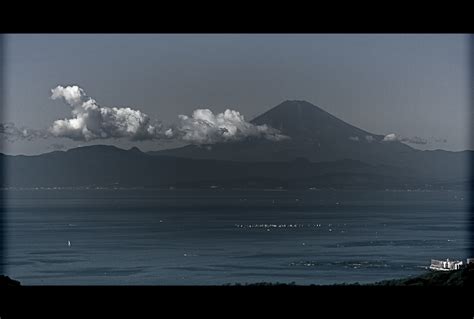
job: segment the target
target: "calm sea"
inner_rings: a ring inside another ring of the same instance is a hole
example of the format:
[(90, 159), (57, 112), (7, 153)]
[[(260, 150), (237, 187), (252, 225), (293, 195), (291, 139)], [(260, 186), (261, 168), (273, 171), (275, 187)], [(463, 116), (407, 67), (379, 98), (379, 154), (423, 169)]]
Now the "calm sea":
[(208, 189), (207, 190), (20, 190), (7, 192), (4, 207), (7, 213), (7, 257), (4, 264), (8, 275), (26, 285), (208, 285), (232, 283), (277, 282), (304, 284), (322, 284), (358, 282), (363, 283), (416, 275), (427, 271), (431, 258), (466, 259), (468, 238), (466, 223), (468, 215), (468, 193), (459, 191), (430, 192), (412, 191), (282, 191)]

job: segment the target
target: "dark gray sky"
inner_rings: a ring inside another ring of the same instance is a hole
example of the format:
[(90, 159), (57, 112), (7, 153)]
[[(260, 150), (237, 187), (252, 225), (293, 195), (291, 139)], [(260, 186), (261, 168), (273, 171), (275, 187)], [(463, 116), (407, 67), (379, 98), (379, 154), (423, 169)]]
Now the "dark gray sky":
[[(229, 108), (240, 111), (249, 120), (287, 99), (307, 100), (349, 123), (377, 134), (395, 133), (407, 137), (417, 136), (428, 140), (429, 144), (412, 146), (430, 149), (464, 150), (469, 148), (470, 125), (468, 121), (469, 77), (469, 48), (468, 35), (207, 35), (6, 35), (6, 62), (6, 107), (3, 122), (13, 122), (17, 125), (38, 129), (47, 128), (55, 120), (70, 117), (70, 108), (60, 101), (50, 99), (50, 90), (59, 85), (77, 85), (103, 106), (129, 106), (147, 113), (150, 117), (167, 123), (175, 121), (179, 113), (189, 115), (195, 108), (209, 108), (217, 113)], [(50, 151), (59, 145), (113, 144), (122, 147), (138, 146), (143, 150), (152, 150), (171, 146), (157, 141), (131, 142), (120, 140), (102, 140), (91, 142), (76, 142), (61, 138), (50, 138), (45, 140), (6, 142), (2, 151), (9, 154), (35, 154)], [(434, 142), (445, 138), (448, 142)]]

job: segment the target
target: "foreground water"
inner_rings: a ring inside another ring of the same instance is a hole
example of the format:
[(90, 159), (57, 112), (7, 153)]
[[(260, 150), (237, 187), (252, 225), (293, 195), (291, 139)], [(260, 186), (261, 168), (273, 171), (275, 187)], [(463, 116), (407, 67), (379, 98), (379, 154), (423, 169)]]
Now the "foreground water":
[(348, 282), (371, 282), (420, 274), (425, 272), (431, 258), (466, 259), (468, 234), (465, 226), (468, 215), (467, 193), (458, 191), (431, 192), (387, 191), (254, 191), (209, 189), (205, 190), (20, 190), (7, 192), (4, 207), (7, 213), (7, 257), (4, 262), (7, 274), (25, 285), (125, 285), (202, 285), (234, 283), (275, 282), (305, 284), (326, 284)]

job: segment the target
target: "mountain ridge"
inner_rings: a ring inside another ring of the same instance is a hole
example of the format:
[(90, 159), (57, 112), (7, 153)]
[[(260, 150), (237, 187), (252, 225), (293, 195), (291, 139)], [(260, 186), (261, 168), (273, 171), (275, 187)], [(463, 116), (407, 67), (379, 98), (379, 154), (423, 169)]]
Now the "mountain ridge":
[(416, 150), (398, 141), (384, 143), (383, 136), (369, 133), (341, 120), (322, 109), (308, 102), (297, 100), (283, 102), (252, 120), (255, 125), (275, 125), (282, 129), (282, 134), (288, 134), (290, 138), (278, 142), (261, 139), (248, 139), (238, 142), (201, 146), (190, 145), (175, 149), (151, 152), (143, 152), (135, 146), (127, 150), (110, 145), (92, 145), (31, 156), (20, 155), (14, 156), (4, 155), (0, 156), (5, 165), (9, 182), (3, 185), (81, 185), (108, 185), (117, 182), (130, 186), (167, 186), (188, 185), (195, 187), (216, 183), (224, 185), (242, 186), (275, 187), (282, 184), (297, 187), (331, 186), (342, 187), (399, 187), (436, 183), (462, 183), (469, 179), (469, 166), (473, 151), (452, 152), (443, 150), (427, 151)]
[(439, 176), (445, 179), (458, 179), (469, 174), (469, 164), (472, 151), (461, 152), (454, 152), (441, 150), (425, 151), (415, 149), (399, 141), (384, 141), (384, 135), (374, 134), (354, 126), (340, 119), (319, 107), (302, 100), (286, 100), (253, 119), (251, 123), (257, 125), (266, 124), (280, 130), (282, 134), (289, 135), (289, 139), (276, 142), (262, 139), (245, 140), (237, 142), (198, 146), (194, 145), (189, 145), (179, 148), (147, 152), (149, 155), (159, 156), (163, 155), (186, 158), (230, 160), (246, 162), (268, 162), (277, 161), (286, 162), (298, 158), (305, 158), (312, 162), (319, 162), (336, 161), (346, 158), (354, 159), (371, 164), (385, 164), (393, 166), (410, 168), (425, 176)]
[(0, 155), (5, 171), (2, 187), (87, 187), (92, 186), (149, 187), (209, 187), (216, 184), (222, 187), (279, 188), (309, 188), (313, 187), (324, 188), (380, 188), (391, 187), (400, 188), (408, 185), (419, 186), (426, 182), (437, 182), (433, 179), (420, 179), (408, 170), (384, 165), (373, 165), (351, 159), (344, 159), (339, 161), (314, 163), (302, 158), (287, 162), (259, 162), (255, 163), (202, 159), (190, 159), (165, 156), (154, 156), (134, 150), (128, 150), (107, 146), (95, 146), (91, 147), (82, 147), (66, 151), (57, 151), (37, 156), (14, 156)]

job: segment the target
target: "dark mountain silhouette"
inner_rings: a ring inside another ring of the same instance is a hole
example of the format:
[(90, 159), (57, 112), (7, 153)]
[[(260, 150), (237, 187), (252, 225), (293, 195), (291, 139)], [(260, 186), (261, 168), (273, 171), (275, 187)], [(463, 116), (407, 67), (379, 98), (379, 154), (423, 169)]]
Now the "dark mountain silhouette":
[(91, 146), (77, 148), (66, 151), (57, 151), (36, 156), (14, 156), (0, 155), (6, 171), (2, 187), (104, 187), (206, 187), (217, 186), (221, 187), (294, 188), (326, 187), (343, 188), (351, 187), (366, 188), (400, 187), (420, 185), (426, 182), (435, 183), (440, 182), (433, 179), (420, 179), (411, 172), (404, 169), (382, 165), (372, 165), (354, 160), (347, 160), (313, 163), (301, 158), (287, 162), (241, 162), (210, 160), (201, 160), (149, 155), (136, 149), (125, 150), (110, 146)]
[(277, 142), (255, 139), (225, 144), (216, 144), (209, 147), (188, 146), (176, 149), (144, 153), (135, 147), (129, 150), (104, 145), (75, 148), (67, 151), (57, 151), (35, 156), (0, 156), (4, 169), (3, 187), (67, 187), (90, 186), (153, 187), (261, 187), (316, 188), (332, 187), (337, 188), (372, 188), (455, 187), (467, 186), (471, 151), (460, 152), (434, 151), (421, 151), (399, 142), (382, 142), (383, 136), (370, 133), (342, 121), (316, 106), (304, 101), (286, 101), (254, 119), (253, 124), (266, 124), (278, 129), (291, 138)]
[(286, 162), (245, 162), (189, 159), (166, 156), (153, 156), (142, 152), (136, 148), (125, 150), (111, 146), (100, 145), (76, 148), (66, 151), (56, 151), (36, 156), (14, 156), (0, 155), (6, 173), (2, 181), (2, 187), (177, 187), (207, 187), (284, 188), (368, 188), (372, 189), (428, 187), (458, 187), (462, 181), (457, 181), (457, 185), (432, 177), (419, 177), (414, 170), (385, 165), (374, 165), (348, 159), (336, 161), (315, 163), (302, 158)]
[(200, 146), (190, 145), (179, 148), (152, 152), (148, 153), (152, 155), (165, 155), (188, 158), (229, 160), (253, 162), (258, 161), (290, 161), (300, 157), (305, 158), (312, 162), (318, 162), (337, 161), (345, 159), (352, 159), (375, 165), (387, 165), (410, 169), (424, 176), (436, 176), (446, 179), (458, 180), (466, 176), (469, 172), (469, 161), (471, 152), (423, 151), (415, 149), (399, 141), (383, 142), (384, 135), (374, 134), (360, 129), (341, 120), (318, 107), (306, 101), (286, 101), (250, 121), (258, 125), (266, 124), (278, 129), (291, 139), (276, 142), (260, 139), (245, 140), (239, 142)]

